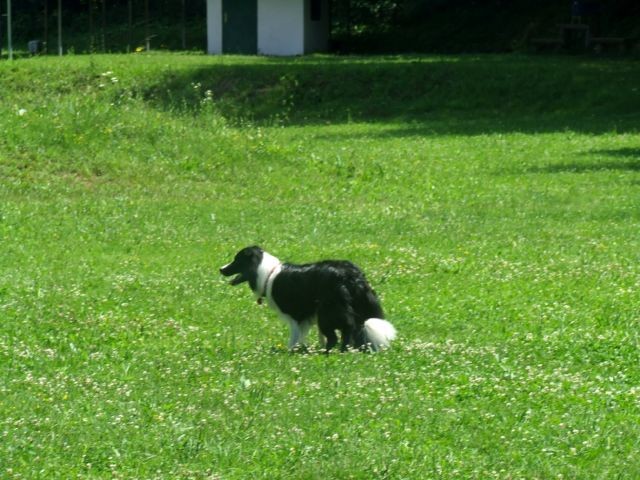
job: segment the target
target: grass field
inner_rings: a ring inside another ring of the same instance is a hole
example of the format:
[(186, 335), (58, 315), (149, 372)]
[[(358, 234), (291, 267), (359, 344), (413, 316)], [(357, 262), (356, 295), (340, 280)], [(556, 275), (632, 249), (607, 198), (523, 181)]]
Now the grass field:
[[(0, 63), (0, 478), (159, 478), (210, 479), (640, 478), (640, 72), (636, 61), (561, 57), (480, 56), (275, 59), (160, 55), (42, 58)], [(379, 354), (288, 354), (286, 327), (268, 309), (257, 306), (246, 287), (230, 288), (216, 271), (241, 247), (256, 242), (283, 260), (308, 261), (331, 257), (352, 259), (366, 271), (400, 337), (390, 350)]]

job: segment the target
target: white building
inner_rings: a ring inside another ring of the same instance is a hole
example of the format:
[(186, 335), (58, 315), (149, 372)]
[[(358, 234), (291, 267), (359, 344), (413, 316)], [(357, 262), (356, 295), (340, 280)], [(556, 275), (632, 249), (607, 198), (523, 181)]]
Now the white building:
[(329, 32), (329, 7), (328, 0), (207, 0), (207, 17), (208, 53), (213, 54), (229, 53), (234, 54), (256, 54), (289, 56), (324, 51), (328, 50)]

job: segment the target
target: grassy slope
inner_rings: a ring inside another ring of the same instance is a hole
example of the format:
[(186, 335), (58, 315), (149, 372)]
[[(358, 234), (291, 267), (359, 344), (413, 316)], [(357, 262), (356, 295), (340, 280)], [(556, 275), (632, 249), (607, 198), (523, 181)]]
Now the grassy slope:
[[(287, 60), (162, 55), (47, 58), (0, 64), (0, 318), (0, 472), (8, 477), (277, 478), (382, 478), (637, 477), (640, 400), (638, 361), (638, 176), (640, 151), (636, 65), (627, 61), (486, 56), (470, 57), (312, 58)], [(280, 348), (287, 335), (273, 314), (254, 305), (246, 289), (230, 289), (215, 273), (236, 248), (259, 242), (281, 258), (304, 261), (329, 256), (352, 258), (365, 269), (402, 337), (393, 349), (380, 355), (287, 355)]]

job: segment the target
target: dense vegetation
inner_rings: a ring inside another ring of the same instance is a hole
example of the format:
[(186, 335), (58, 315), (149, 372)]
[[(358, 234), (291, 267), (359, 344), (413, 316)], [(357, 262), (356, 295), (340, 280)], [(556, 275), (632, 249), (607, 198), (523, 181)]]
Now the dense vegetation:
[[(332, 49), (337, 52), (393, 53), (402, 52), (490, 52), (521, 51), (527, 49), (529, 39), (536, 36), (558, 36), (557, 25), (571, 21), (573, 0), (541, 0), (534, 2), (526, 0), (374, 0), (331, 0), (330, 5), (332, 24)], [(206, 43), (206, 0), (189, 1), (157, 0), (64, 0), (62, 15), (64, 50), (78, 53), (131, 51), (149, 46), (156, 50), (204, 50)], [(640, 4), (634, 0), (578, 0), (589, 6), (580, 20), (591, 25), (595, 35), (625, 37), (636, 51), (640, 38)], [(38, 39), (48, 42), (50, 52), (57, 53), (57, 3), (52, 0), (21, 0), (13, 2), (15, 43), (18, 49), (26, 49), (27, 40)], [(0, 9), (6, 8), (2, 1)]]
[[(282, 59), (145, 54), (47, 57), (0, 63), (0, 478), (301, 478), (638, 478), (640, 425), (640, 236), (640, 95), (637, 66), (632, 61), (508, 56), (317, 57)], [(269, 311), (256, 305), (246, 288), (229, 286), (216, 272), (239, 247), (257, 242), (282, 259), (304, 262), (328, 257), (351, 258), (367, 272), (401, 338), (381, 354), (291, 354), (283, 350), (287, 328)]]

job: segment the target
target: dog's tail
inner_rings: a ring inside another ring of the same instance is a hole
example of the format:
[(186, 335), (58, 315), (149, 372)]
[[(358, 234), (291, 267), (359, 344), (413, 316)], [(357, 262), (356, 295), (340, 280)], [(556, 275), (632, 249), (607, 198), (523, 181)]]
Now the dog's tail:
[(377, 351), (389, 347), (391, 341), (396, 338), (396, 329), (391, 323), (386, 320), (377, 318), (370, 318), (364, 322), (364, 328), (367, 342), (373, 351)]

